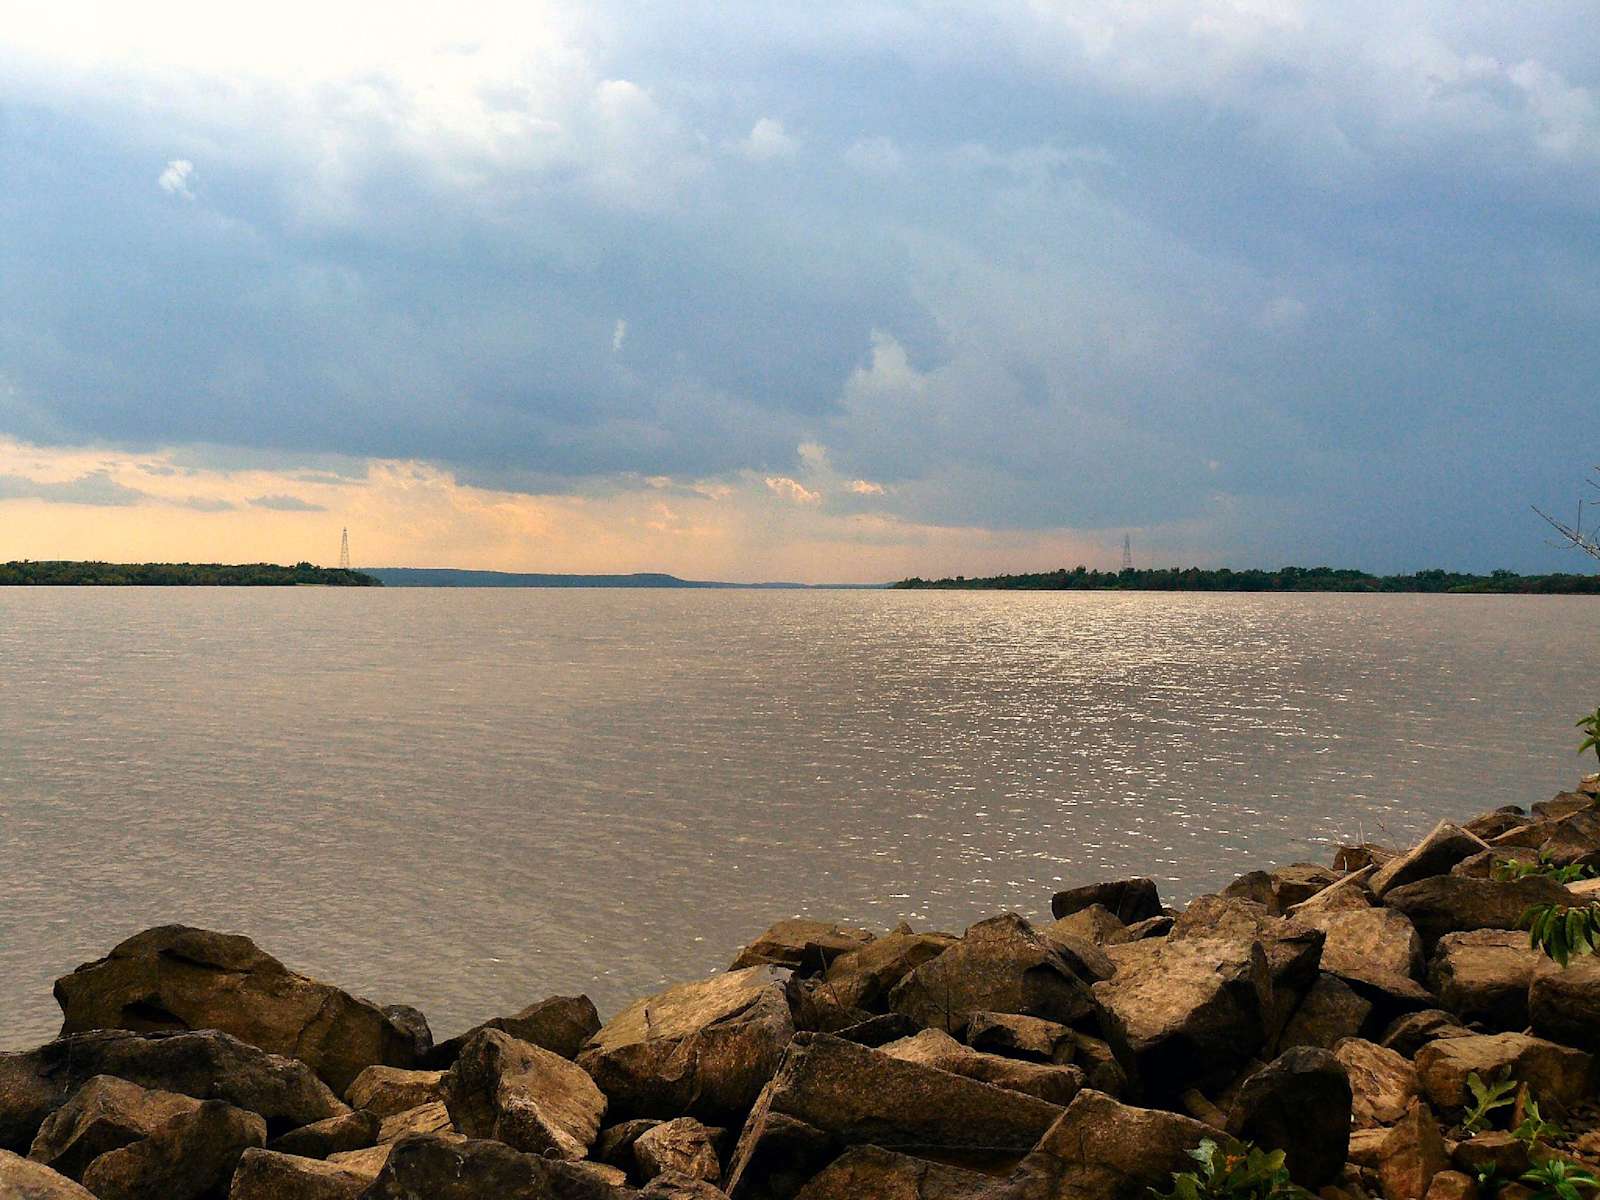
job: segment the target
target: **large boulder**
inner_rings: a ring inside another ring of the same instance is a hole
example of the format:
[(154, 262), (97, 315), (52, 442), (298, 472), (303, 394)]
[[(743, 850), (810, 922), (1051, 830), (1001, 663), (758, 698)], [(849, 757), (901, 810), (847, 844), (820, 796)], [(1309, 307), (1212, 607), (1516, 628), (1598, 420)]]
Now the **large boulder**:
[(63, 1035), (101, 1029), (145, 1031), (222, 1030), (268, 1052), (299, 1059), (311, 1067), (340, 1094), (364, 1067), (375, 1064), (413, 1066), (416, 1047), (412, 1031), (371, 1003), (290, 970), (242, 936), (175, 925), (146, 930), (117, 945), (107, 957), (84, 965), (55, 982), (55, 996), (64, 1014)]
[(407, 1138), (395, 1146), (362, 1200), (522, 1200), (626, 1200), (634, 1194), (608, 1183), (576, 1163), (546, 1160), (489, 1140), (449, 1140), (438, 1137), (419, 1136)]
[[(741, 1134), (729, 1170), (729, 1193), (737, 1198), (766, 1172), (763, 1164), (796, 1158), (790, 1147), (812, 1141), (809, 1153), (855, 1144), (874, 1144), (888, 1149), (915, 1148), (940, 1151), (946, 1157), (962, 1152), (1021, 1154), (1033, 1146), (1063, 1111), (1058, 1105), (821, 1034), (797, 1034), (777, 1074), (762, 1093)], [(774, 1145), (784, 1146), (783, 1154), (774, 1154)]]
[(1170, 1187), (1172, 1173), (1195, 1168), (1189, 1153), (1205, 1139), (1217, 1140), (1217, 1131), (1191, 1118), (1164, 1111), (1130, 1107), (1094, 1090), (1082, 1092), (1028, 1154), (1007, 1182), (994, 1189), (993, 1200), (1148, 1200), (1149, 1189)]
[(340, 1165), (268, 1150), (251, 1148), (244, 1151), (234, 1172), (227, 1200), (354, 1200), (373, 1182), (374, 1175)]
[(1549, 825), (1547, 835), (1538, 848), (1539, 853), (1543, 858), (1562, 866), (1577, 864), (1589, 866), (1600, 865), (1600, 809), (1591, 806), (1558, 819)]
[(1191, 1087), (1209, 1090), (1226, 1084), (1266, 1043), (1274, 989), (1262, 945), (1254, 940), (1186, 938), (1134, 943), (1118, 949), (1138, 952), (1138, 958), (1123, 959), (1114, 978), (1094, 985), (1095, 995), (1109, 1015), (1113, 1043), (1124, 1049), (1147, 1093), (1156, 1097), (1174, 1097)]
[(1401, 913), (1386, 907), (1354, 907), (1338, 910), (1313, 910), (1298, 914), (1296, 919), (1325, 933), (1321, 963), (1321, 969), (1343, 975), (1361, 975), (1378, 971), (1413, 979), (1421, 977), (1424, 962), (1421, 940), (1410, 920)]
[(100, 1155), (146, 1137), (174, 1116), (197, 1109), (201, 1101), (176, 1093), (151, 1090), (112, 1076), (96, 1076), (87, 1081), (69, 1100), (44, 1120), (27, 1156), (74, 1180), (79, 1179), (90, 1162)]
[(737, 970), (760, 965), (775, 965), (806, 973), (822, 972), (840, 954), (856, 949), (876, 939), (870, 931), (821, 921), (794, 918), (779, 921), (753, 941), (741, 949), (729, 969)]
[(1025, 1015), (981, 1012), (973, 1015), (967, 1026), (965, 1040), (975, 1050), (1043, 1063), (1069, 1063), (1074, 1053), (1073, 1031), (1059, 1023)]
[(77, 1183), (41, 1164), (0, 1148), (0, 1195), (9, 1200), (97, 1200), (94, 1196)]
[(1073, 973), (1061, 956), (1020, 915), (1004, 914), (971, 926), (960, 941), (904, 977), (891, 993), (890, 1006), (927, 1027), (961, 1035), (973, 1015), (982, 1012), (1014, 1013), (1039, 1017), (1068, 1025), (1097, 1021), (1098, 1009), (1088, 984)]
[(1517, 1032), (1441, 1039), (1430, 1043), (1418, 1051), (1415, 1062), (1422, 1090), (1440, 1110), (1458, 1110), (1470, 1101), (1468, 1077), (1475, 1072), (1484, 1081), (1506, 1072), (1517, 1081), (1528, 1084), (1546, 1112), (1562, 1112), (1589, 1095), (1593, 1085), (1595, 1059), (1583, 1051)]
[(789, 971), (761, 965), (720, 975), (702, 982), (682, 984), (631, 1005), (598, 1032), (577, 1059), (609, 1099), (614, 1118), (692, 1115), (710, 1121), (742, 1118), (774, 1071), (795, 1030), (785, 991)]
[(303, 1062), (266, 1053), (227, 1034), (210, 1030), (177, 1034), (140, 1034), (124, 1031), (101, 1031), (64, 1037), (30, 1051), (0, 1053), (0, 1149), (26, 1151), (45, 1118), (95, 1075), (112, 1075), (150, 1089), (181, 1093), (190, 1097), (220, 1099), (262, 1115), (273, 1135), (349, 1111)]
[(800, 1190), (796, 1200), (985, 1200), (996, 1182), (988, 1175), (889, 1151), (870, 1145), (851, 1148), (816, 1175)]
[(1392, 1050), (1358, 1038), (1349, 1038), (1337, 1043), (1331, 1052), (1345, 1071), (1352, 1093), (1352, 1119), (1356, 1128), (1361, 1129), (1391, 1125), (1399, 1121), (1419, 1094), (1420, 1085), (1416, 1069), (1411, 1062)]
[(1326, 934), (1301, 920), (1280, 918), (1261, 903), (1235, 897), (1201, 896), (1191, 903), (1173, 924), (1168, 940), (1232, 938), (1259, 942), (1266, 956), (1272, 987), (1265, 1011), (1268, 1040), (1275, 1040), (1296, 1007), (1300, 996), (1316, 982)]
[(261, 1116), (220, 1101), (204, 1101), (193, 1110), (175, 1115), (144, 1138), (96, 1157), (85, 1169), (82, 1179), (84, 1186), (102, 1200), (200, 1200), (225, 1193), (242, 1154), (251, 1147), (263, 1147), (267, 1130)]
[(1425, 953), (1430, 953), (1445, 934), (1481, 929), (1520, 929), (1523, 915), (1532, 906), (1550, 903), (1570, 904), (1571, 896), (1563, 886), (1546, 876), (1535, 876), (1509, 881), (1442, 875), (1395, 887), (1385, 894), (1385, 903), (1408, 916), (1421, 937)]
[(975, 1050), (956, 1041), (941, 1030), (927, 1029), (915, 1036), (881, 1046), (882, 1052), (904, 1061), (919, 1063), (1039, 1098), (1061, 1106), (1068, 1104), (1085, 1085), (1084, 1072), (1074, 1066), (1021, 1061)]
[(1132, 878), (1123, 880), (1101, 882), (1067, 889), (1053, 895), (1051, 906), (1052, 916), (1058, 920), (1093, 905), (1101, 905), (1125, 925), (1161, 915), (1163, 911), (1155, 882), (1147, 878)]
[(1226, 1122), (1229, 1134), (1267, 1149), (1286, 1151), (1286, 1165), (1294, 1182), (1312, 1190), (1335, 1180), (1342, 1171), (1347, 1157), (1351, 1123), (1352, 1089), (1341, 1061), (1325, 1050), (1310, 1048), (1291, 1049), (1248, 1078), (1235, 1094)]
[(455, 1126), (469, 1138), (493, 1138), (518, 1150), (566, 1160), (582, 1160), (597, 1137), (606, 1108), (606, 1098), (585, 1070), (554, 1053), (516, 1039), (498, 1030), (482, 1030), (463, 1047), (459, 1057), (441, 1083), (443, 1098)]
[(1585, 957), (1574, 961), (1565, 970), (1540, 970), (1534, 974), (1528, 996), (1529, 1019), (1534, 1033), (1543, 1038), (1581, 1048), (1592, 1053), (1600, 1053), (1600, 962), (1593, 957)]
[(898, 930), (862, 946), (842, 953), (833, 959), (825, 975), (826, 984), (837, 996), (841, 1005), (877, 1012), (883, 1009), (894, 986), (909, 973), (945, 951), (960, 939), (941, 933), (917, 933)]
[(454, 1063), (463, 1045), (481, 1029), (491, 1028), (573, 1060), (584, 1046), (602, 1027), (594, 1005), (586, 995), (572, 996), (553, 996), (528, 1006), (513, 1015), (493, 1018), (435, 1046), (419, 1064), (432, 1069), (446, 1069)]
[(364, 1069), (351, 1084), (345, 1095), (346, 1102), (354, 1109), (361, 1109), (375, 1114), (381, 1119), (441, 1099), (444, 1072), (413, 1070), (381, 1066), (375, 1066)]
[(1414, 848), (1382, 865), (1370, 879), (1370, 889), (1380, 899), (1393, 889), (1432, 877), (1446, 875), (1457, 862), (1490, 848), (1485, 841), (1450, 822), (1442, 821)]
[(1438, 998), (1441, 1006), (1465, 1022), (1474, 1022), (1491, 1031), (1522, 1031), (1529, 1022), (1529, 989), (1536, 976), (1557, 971), (1555, 964), (1540, 952), (1530, 948), (1527, 933), (1487, 929), (1445, 935), (1439, 942), (1429, 966), (1429, 987)]
[(718, 1145), (724, 1131), (707, 1127), (693, 1118), (680, 1118), (654, 1124), (633, 1140), (632, 1155), (640, 1178), (647, 1181), (667, 1172), (674, 1172), (715, 1184), (721, 1180), (721, 1172)]
[(1333, 974), (1323, 973), (1305, 995), (1282, 1031), (1278, 1044), (1281, 1050), (1302, 1046), (1330, 1049), (1341, 1039), (1357, 1036), (1363, 1031), (1373, 1011), (1373, 1005), (1354, 991), (1348, 984)]

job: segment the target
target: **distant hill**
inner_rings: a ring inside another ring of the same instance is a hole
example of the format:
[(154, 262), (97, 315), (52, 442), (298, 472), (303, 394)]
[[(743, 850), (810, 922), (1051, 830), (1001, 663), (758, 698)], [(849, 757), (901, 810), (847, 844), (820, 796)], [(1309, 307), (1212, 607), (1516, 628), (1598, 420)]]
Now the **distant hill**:
[(1091, 571), (1081, 566), (1073, 570), (987, 577), (958, 577), (933, 580), (911, 578), (891, 585), (901, 589), (1300, 592), (1468, 593), (1485, 594), (1600, 594), (1600, 576), (1559, 574), (1524, 576), (1503, 569), (1484, 576), (1433, 569), (1409, 575), (1377, 576), (1355, 569), (1285, 567), (1275, 571), (1218, 569), (1174, 568), (1111, 572)]
[(686, 580), (667, 573), (600, 574), (592, 575), (541, 573), (521, 573), (455, 569), (391, 568), (368, 568), (364, 571), (390, 587), (627, 588), (753, 589), (877, 589), (888, 585), (815, 585), (787, 582), (740, 583)]
[(126, 564), (102, 562), (45, 561), (17, 561), (0, 564), (0, 585), (41, 586), (320, 586), (369, 587), (382, 586), (372, 575), (356, 571), (324, 568), (303, 562), (292, 566), (265, 563), (249, 564), (179, 564), (157, 563)]

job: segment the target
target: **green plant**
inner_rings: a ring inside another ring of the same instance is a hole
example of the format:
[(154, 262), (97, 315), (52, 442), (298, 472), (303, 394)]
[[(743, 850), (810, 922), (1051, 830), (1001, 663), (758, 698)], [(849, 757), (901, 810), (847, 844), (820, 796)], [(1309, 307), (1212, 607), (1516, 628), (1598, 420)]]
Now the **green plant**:
[(1512, 881), (1533, 876), (1546, 876), (1564, 885), (1580, 880), (1596, 877), (1597, 873), (1594, 868), (1580, 862), (1560, 867), (1541, 850), (1534, 861), (1511, 858), (1497, 861), (1493, 869), (1493, 878), (1502, 881)]
[(1586, 1170), (1563, 1159), (1553, 1157), (1526, 1172), (1520, 1177), (1521, 1181), (1535, 1187), (1534, 1200), (1585, 1200), (1578, 1188), (1600, 1189), (1600, 1179)]
[(1463, 1125), (1469, 1131), (1477, 1132), (1490, 1126), (1489, 1114), (1496, 1110), (1513, 1105), (1518, 1083), (1510, 1078), (1508, 1068), (1496, 1079), (1487, 1083), (1475, 1072), (1469, 1073), (1467, 1082), (1474, 1101), (1468, 1109)]
[(1578, 748), (1580, 754), (1590, 749), (1594, 749), (1600, 761), (1600, 707), (1595, 712), (1586, 716), (1578, 721), (1576, 727), (1588, 735)]
[(1511, 1180), (1502, 1173), (1499, 1166), (1491, 1163), (1477, 1173), (1476, 1180), (1480, 1200), (1495, 1200), (1501, 1191)]
[(1151, 1194), (1161, 1200), (1301, 1200), (1311, 1195), (1290, 1181), (1283, 1150), (1267, 1152), (1253, 1146), (1235, 1144), (1232, 1149), (1225, 1149), (1210, 1139), (1204, 1139), (1189, 1155), (1201, 1164), (1200, 1172), (1174, 1172), (1172, 1189), (1165, 1193), (1150, 1187)]
[(1530, 947), (1541, 950), (1562, 967), (1567, 966), (1571, 958), (1593, 953), (1600, 938), (1600, 906), (1565, 907), (1555, 903), (1533, 906), (1523, 915), (1522, 925), (1530, 931)]
[(1557, 1139), (1563, 1136), (1563, 1129), (1558, 1123), (1544, 1120), (1540, 1112), (1537, 1100), (1529, 1098), (1525, 1106), (1524, 1119), (1512, 1132), (1514, 1137), (1525, 1142), (1531, 1150), (1535, 1144)]

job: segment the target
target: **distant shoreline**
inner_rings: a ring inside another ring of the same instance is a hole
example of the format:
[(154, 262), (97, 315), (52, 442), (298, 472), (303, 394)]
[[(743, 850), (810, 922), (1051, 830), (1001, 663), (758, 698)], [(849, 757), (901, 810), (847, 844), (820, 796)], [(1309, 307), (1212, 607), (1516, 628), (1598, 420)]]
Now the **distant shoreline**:
[(369, 574), (347, 569), (325, 568), (302, 562), (293, 566), (263, 563), (243, 564), (139, 563), (135, 564), (65, 561), (15, 561), (0, 564), (0, 586), (293, 586), (382, 587), (381, 582)]
[(1275, 571), (1185, 568), (1174, 568), (1104, 572), (1080, 568), (1041, 573), (930, 580), (915, 577), (892, 584), (891, 588), (909, 590), (1153, 591), (1218, 592), (1279, 592), (1600, 595), (1600, 575), (1555, 574), (1524, 576), (1506, 570), (1485, 575), (1429, 570), (1409, 575), (1379, 576), (1354, 569), (1285, 567)]

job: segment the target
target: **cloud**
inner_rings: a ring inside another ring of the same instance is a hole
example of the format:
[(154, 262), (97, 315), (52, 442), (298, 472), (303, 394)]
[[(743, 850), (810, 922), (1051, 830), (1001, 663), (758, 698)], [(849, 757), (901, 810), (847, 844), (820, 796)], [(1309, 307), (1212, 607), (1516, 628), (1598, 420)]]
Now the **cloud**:
[(797, 140), (786, 132), (782, 122), (770, 117), (762, 117), (756, 121), (751, 130), (739, 144), (739, 150), (746, 157), (754, 161), (769, 161), (793, 156), (799, 149)]
[(881, 496), (886, 494), (886, 489), (880, 484), (862, 479), (851, 480), (848, 486), (850, 491), (858, 495), (869, 496)]
[(619, 353), (629, 330), (625, 319), (618, 318), (613, 328), (611, 339), (611, 348), (613, 353)]
[(765, 485), (773, 494), (797, 504), (818, 504), (822, 498), (820, 493), (810, 490), (793, 478), (782, 476), (769, 476), (765, 478)]
[(146, 498), (146, 494), (116, 482), (107, 470), (96, 470), (65, 481), (43, 481), (16, 474), (0, 474), (0, 501), (23, 499), (39, 500), (54, 504), (84, 505), (94, 507), (123, 507), (133, 505)]
[(194, 164), (188, 160), (179, 159), (169, 161), (157, 180), (158, 185), (164, 192), (192, 201), (195, 197), (189, 185), (194, 172)]
[(252, 497), (247, 501), (251, 506), (281, 512), (303, 513), (327, 511), (324, 505), (312, 503), (291, 494), (274, 494)]

